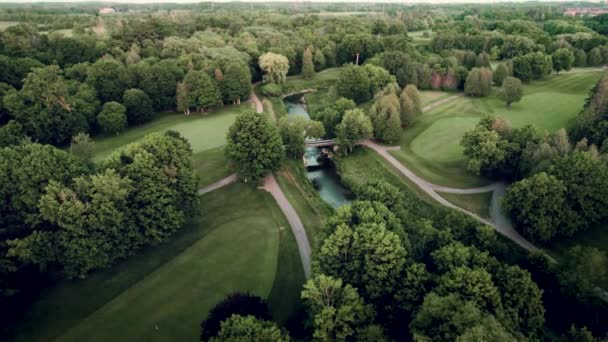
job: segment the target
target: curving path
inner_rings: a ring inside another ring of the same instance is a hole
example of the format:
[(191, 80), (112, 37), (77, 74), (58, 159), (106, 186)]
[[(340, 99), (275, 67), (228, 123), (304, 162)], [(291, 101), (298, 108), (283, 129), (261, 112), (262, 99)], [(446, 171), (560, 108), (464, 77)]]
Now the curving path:
[(213, 191), (222, 187), (230, 184), (236, 181), (237, 179), (237, 175), (238, 174), (234, 173), (218, 181), (199, 189), (198, 191), (198, 195), (202, 195), (209, 192)]
[[(296, 239), (298, 248), (304, 271), (305, 277), (308, 278), (310, 274), (310, 264), (311, 248), (303, 225), (297, 213), (278, 184), (273, 174), (269, 174), (264, 180), (262, 188), (271, 194), (283, 212), (289, 223), (293, 234)], [(255, 106), (256, 111), (259, 113), (263, 112), (264, 108), (255, 91), (252, 91), (250, 99)]]
[[(402, 164), (388, 152), (392, 150), (399, 150), (400, 146), (382, 146), (370, 140), (360, 141), (360, 144), (373, 150), (379, 154), (384, 158), (400, 172), (412, 181), (432, 198), (443, 206), (458, 210), (468, 215), (489, 226), (493, 227), (499, 232), (527, 250), (531, 251), (537, 249), (534, 245), (521, 236), (514, 228), (510, 221), (501, 211), (500, 202), (505, 193), (507, 187), (502, 183), (496, 183), (486, 186), (477, 188), (463, 189), (452, 188), (436, 185), (421, 178)], [(480, 217), (474, 213), (455, 205), (438, 194), (438, 192), (454, 193), (459, 194), (468, 194), (493, 191), (491, 207), (491, 216), (494, 223)]]

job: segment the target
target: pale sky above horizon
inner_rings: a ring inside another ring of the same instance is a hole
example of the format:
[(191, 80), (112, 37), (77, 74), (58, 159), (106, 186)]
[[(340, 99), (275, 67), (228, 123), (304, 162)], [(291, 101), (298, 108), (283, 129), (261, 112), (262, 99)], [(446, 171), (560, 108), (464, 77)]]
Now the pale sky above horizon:
[[(398, 3), (403, 4), (426, 3), (442, 4), (457, 3), (474, 3), (527, 2), (531, 0), (315, 0), (309, 1), (299, 0), (243, 0), (242, 2), (291, 2), (300, 3), (313, 2), (330, 3), (334, 2), (359, 3)], [(0, 0), (0, 3), (38, 3), (42, 2), (53, 3), (77, 3), (82, 2), (106, 4), (119, 3), (148, 4), (146, 3), (189, 3), (212, 2), (218, 3), (227, 2), (240, 2), (232, 0), (216, 0), (212, 1), (198, 0), (124, 0), (102, 1), (80, 0)], [(564, 2), (573, 0), (537, 0), (534, 2)], [(601, 0), (591, 0), (583, 2), (598, 2)]]

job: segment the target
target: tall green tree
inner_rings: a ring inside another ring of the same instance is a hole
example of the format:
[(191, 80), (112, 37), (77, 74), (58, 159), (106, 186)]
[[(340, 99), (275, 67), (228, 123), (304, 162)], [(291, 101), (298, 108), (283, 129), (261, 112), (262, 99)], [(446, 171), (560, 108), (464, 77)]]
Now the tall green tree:
[(288, 58), (280, 54), (276, 54), (271, 52), (268, 52), (260, 56), (259, 60), (259, 64), (260, 68), (264, 71), (265, 75), (265, 79), (269, 82), (280, 84), (284, 83), (288, 71), (290, 67)]
[(556, 235), (561, 233), (559, 227), (566, 223), (566, 211), (570, 211), (567, 207), (565, 195), (566, 195), (566, 188), (563, 182), (554, 177), (543, 172), (513, 184), (509, 189), (503, 203), (504, 207), (518, 227), (522, 230), (523, 235), (534, 240), (541, 241), (549, 241)]
[(558, 73), (563, 70), (570, 70), (575, 60), (575, 56), (571, 50), (565, 48), (561, 48), (553, 52), (551, 56), (553, 64), (553, 69)]
[(499, 93), (500, 98), (505, 102), (508, 108), (510, 108), (512, 103), (521, 101), (523, 94), (523, 88), (522, 84), (520, 80), (516, 78), (507, 76), (503, 81), (501, 89)]
[(374, 315), (374, 311), (370, 306), (366, 305), (357, 292), (357, 290), (348, 284), (343, 284), (342, 280), (320, 274), (309, 280), (304, 286), (302, 293), (302, 298), (312, 317), (314, 330), (313, 336), (314, 340), (325, 341), (346, 340), (354, 336), (358, 328), (366, 325), (370, 322)]
[(362, 67), (353, 65), (347, 65), (341, 69), (337, 82), (336, 88), (337, 88), (338, 95), (352, 100), (359, 104), (370, 99), (372, 94), (370, 93), (371, 83), (368, 73)]
[(400, 139), (401, 131), (401, 120), (400, 116), (401, 112), (401, 106), (398, 97), (394, 94), (388, 94), (377, 99), (372, 106), (369, 112), (369, 116), (372, 123), (375, 138), (386, 143), (395, 143)]
[(510, 76), (510, 71), (508, 67), (507, 67), (505, 63), (499, 63), (493, 73), (493, 79), (494, 83), (498, 85), (502, 85), (506, 77)]
[(465, 93), (470, 96), (485, 96), (489, 95), (491, 91), (492, 81), (492, 73), (491, 69), (487, 68), (473, 68), (468, 74), (465, 83)]
[(266, 114), (247, 111), (239, 116), (230, 128), (227, 137), (227, 145), (225, 151), (226, 157), (235, 164), (240, 177), (246, 182), (251, 181), (257, 181), (268, 173), (277, 170), (282, 163), (285, 155), (281, 138), (279, 133), (277, 127), (270, 122)]
[(252, 90), (251, 81), (252, 77), (248, 67), (242, 63), (232, 62), (227, 65), (223, 73), (224, 79), (220, 84), (223, 100), (226, 102), (230, 102), (240, 104), (241, 100), (248, 98)]
[(183, 82), (185, 83), (188, 89), (189, 107), (195, 107), (197, 112), (203, 111), (210, 107), (216, 107), (221, 100), (221, 96), (217, 84), (206, 72), (198, 70), (191, 70), (186, 75)]
[(129, 89), (124, 92), (122, 102), (126, 109), (128, 124), (133, 125), (144, 123), (150, 120), (154, 113), (153, 105), (152, 101), (146, 93), (139, 89)]
[(101, 112), (97, 116), (97, 120), (98, 124), (103, 131), (107, 134), (113, 134), (117, 135), (124, 130), (127, 126), (127, 118), (126, 111), (125, 107), (121, 104), (117, 102), (108, 102), (103, 105)]
[(87, 80), (96, 90), (99, 98), (102, 102), (121, 101), (124, 92), (127, 88), (125, 80), (126, 76), (126, 68), (122, 63), (112, 58), (104, 58), (106, 59), (101, 59), (92, 64), (89, 68)]
[(314, 64), (313, 61), (313, 55), (311, 50), (308, 46), (304, 51), (303, 55), (302, 56), (302, 74), (304, 78), (310, 78), (314, 76), (315, 70)]
[(326, 134), (322, 123), (317, 121), (307, 120), (301, 117), (295, 117), (283, 116), (278, 123), (278, 127), (286, 152), (288, 156), (295, 159), (300, 157), (304, 154), (305, 138), (321, 138)]
[(362, 110), (358, 109), (354, 109), (346, 111), (341, 122), (336, 129), (336, 142), (340, 145), (344, 152), (344, 153), (352, 151), (357, 141), (371, 138), (373, 134), (373, 128), (369, 117), (364, 114)]

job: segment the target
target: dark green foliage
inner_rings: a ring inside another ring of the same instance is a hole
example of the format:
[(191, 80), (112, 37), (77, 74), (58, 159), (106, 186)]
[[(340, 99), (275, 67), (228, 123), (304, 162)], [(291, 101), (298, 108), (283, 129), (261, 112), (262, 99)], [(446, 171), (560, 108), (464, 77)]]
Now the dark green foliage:
[(151, 99), (153, 103), (153, 106), (156, 111), (171, 109), (175, 105), (176, 85), (178, 80), (183, 78), (184, 74), (182, 69), (181, 69), (170, 60), (165, 60), (151, 66), (148, 71), (143, 74), (140, 84), (138, 88), (142, 89)]
[(227, 65), (223, 73), (224, 78), (220, 85), (222, 95), (224, 102), (235, 102), (240, 103), (241, 99), (246, 99), (252, 91), (251, 80), (251, 74), (248, 67), (240, 63), (233, 62)]
[(88, 86), (64, 79), (61, 70), (56, 65), (43, 68), (36, 68), (24, 81), (22, 89), (18, 91), (9, 91), (4, 97), (4, 105), (17, 122), (21, 123), (25, 134), (33, 139), (41, 142), (58, 144), (67, 142), (74, 135), (80, 132), (88, 132), (90, 126), (94, 121), (98, 103), (94, 93)]
[(335, 137), (337, 125), (341, 122), (344, 115), (346, 111), (356, 108), (355, 102), (349, 99), (343, 98), (339, 98), (330, 106), (318, 113), (315, 117), (323, 123), (327, 137)]
[(217, 336), (210, 339), (210, 341), (217, 342), (229, 342), (234, 341), (238, 342), (257, 341), (286, 342), (290, 341), (289, 335), (285, 331), (280, 329), (276, 324), (269, 321), (260, 320), (253, 316), (249, 316), (233, 315), (222, 323), (221, 328)]
[(100, 112), (97, 116), (97, 122), (102, 131), (108, 134), (115, 134), (117, 135), (124, 130), (127, 126), (127, 116), (125, 107), (121, 104), (117, 102), (107, 102), (102, 106), (102, 110)]
[(608, 257), (605, 252), (592, 247), (585, 247), (577, 245), (568, 250), (563, 260), (558, 267), (557, 275), (561, 284), (565, 291), (574, 297), (584, 298), (594, 293), (597, 289), (597, 287), (608, 282)]
[(370, 87), (371, 86), (369, 76), (362, 67), (353, 65), (347, 65), (341, 70), (339, 78), (337, 82), (337, 91), (340, 96), (350, 99), (358, 103), (365, 102), (371, 98)]
[(127, 87), (125, 82), (126, 72), (125, 66), (120, 62), (110, 58), (108, 59), (101, 59), (94, 63), (89, 68), (87, 82), (89, 83), (94, 87), (101, 102), (121, 101), (123, 94)]
[(493, 73), (493, 80), (496, 85), (502, 85), (503, 82), (506, 77), (510, 76), (510, 72), (508, 67), (507, 67), (505, 63), (499, 63), (496, 69)]
[(150, 120), (154, 113), (152, 101), (146, 93), (139, 89), (129, 89), (124, 92), (123, 96), (122, 103), (126, 109), (127, 118), (129, 125), (134, 125), (144, 123)]
[(575, 61), (575, 56), (571, 50), (564, 48), (562, 48), (555, 51), (551, 54), (553, 65), (553, 69), (558, 73), (563, 70), (570, 70)]
[(608, 99), (606, 96), (608, 93), (608, 78), (602, 77), (595, 86), (587, 100), (585, 107), (578, 116), (575, 127), (571, 134), (574, 141), (579, 141), (584, 138), (600, 148), (607, 145), (603, 144), (608, 138), (608, 118), (605, 114), (608, 107)]
[(525, 82), (532, 80), (540, 79), (550, 74), (553, 67), (552, 59), (551, 56), (543, 54), (542, 52), (534, 52), (513, 59), (513, 76)]
[(260, 320), (270, 320), (271, 316), (266, 301), (259, 297), (250, 294), (234, 293), (229, 295), (223, 300), (214, 306), (210, 311), (206, 319), (201, 324), (201, 341), (207, 341), (218, 334), (221, 327), (221, 323), (233, 315), (252, 316)]
[(249, 111), (240, 115), (231, 127), (227, 137), (227, 145), (225, 151), (226, 157), (234, 163), (238, 171), (240, 177), (246, 182), (251, 181), (255, 182), (270, 172), (277, 170), (282, 164), (285, 154), (282, 144), (283, 144), (279, 133), (277, 127), (270, 122), (266, 114)]
[(184, 79), (187, 89), (189, 104), (190, 107), (195, 107), (198, 113), (205, 110), (210, 107), (214, 107), (221, 103), (221, 95), (218, 87), (216, 81), (211, 78), (208, 74), (203, 71), (190, 70), (186, 75)]
[(543, 172), (515, 183), (510, 187), (503, 203), (505, 209), (525, 236), (533, 240), (540, 241), (548, 241), (558, 234), (570, 235), (565, 228), (570, 225), (564, 220), (568, 218), (568, 211), (564, 210), (566, 203), (566, 187), (563, 182), (554, 177)]
[(26, 137), (23, 131), (23, 126), (19, 123), (13, 120), (12, 120), (0, 127), (0, 148), (19, 144), (23, 142)]

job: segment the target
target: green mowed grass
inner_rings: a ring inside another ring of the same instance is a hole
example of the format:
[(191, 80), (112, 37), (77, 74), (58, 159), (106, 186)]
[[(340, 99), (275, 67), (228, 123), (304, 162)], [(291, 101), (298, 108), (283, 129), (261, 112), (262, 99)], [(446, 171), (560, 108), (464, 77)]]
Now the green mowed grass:
[(507, 118), (515, 128), (530, 124), (551, 133), (563, 127), (570, 128), (582, 108), (590, 90), (604, 73), (595, 69), (582, 69), (576, 72), (553, 75), (544, 80), (524, 85), (524, 96), (521, 102), (514, 104), (509, 110), (502, 101), (498, 99), (496, 88), (490, 96), (483, 98), (460, 97), (426, 112), (409, 127), (404, 130), (401, 141), (401, 150), (392, 152), (394, 156), (420, 176), (436, 184), (457, 187), (469, 187), (487, 184), (487, 180), (471, 175), (466, 171), (464, 158), (460, 141), (466, 131), (472, 129), (483, 115), (491, 113)]
[(199, 177), (199, 186), (202, 187), (211, 184), (224, 178), (233, 173), (234, 171), (230, 166), (224, 154), (224, 148), (222, 147), (211, 149), (196, 153), (193, 156), (193, 167)]
[(492, 197), (492, 192), (488, 192), (472, 194), (459, 194), (438, 192), (438, 194), (450, 202), (462, 208), (474, 213), (483, 218), (490, 219), (490, 205)]
[(188, 116), (178, 113), (161, 113), (154, 119), (150, 122), (142, 125), (130, 128), (126, 131), (116, 136), (106, 136), (95, 138), (94, 161), (100, 161), (114, 151), (130, 143), (138, 141), (148, 134), (158, 132), (164, 132), (170, 130), (174, 130), (180, 132), (190, 143), (194, 152), (195, 153), (210, 149), (219, 147), (224, 145), (226, 141), (226, 135), (230, 126), (238, 115), (244, 111), (251, 108), (249, 103), (244, 103), (239, 106), (227, 106), (218, 110), (205, 114), (193, 113)]
[(270, 194), (241, 183), (236, 183), (201, 196), (200, 215), (194, 218), (165, 244), (146, 248), (112, 268), (93, 273), (86, 279), (64, 281), (45, 292), (31, 307), (17, 329), (17, 341), (113, 341), (139, 341), (198, 340), (199, 324), (206, 316), (209, 309), (228, 294), (235, 291), (250, 292), (270, 299), (271, 310), (278, 320), (285, 320), (298, 305), (299, 292), (304, 279), (295, 240), (283, 215)]
[(435, 102), (439, 101), (455, 94), (456, 93), (450, 92), (441, 91), (427, 90), (422, 90), (421, 92), (420, 90), (421, 102), (423, 107)]

